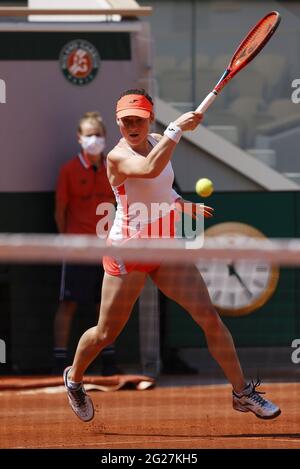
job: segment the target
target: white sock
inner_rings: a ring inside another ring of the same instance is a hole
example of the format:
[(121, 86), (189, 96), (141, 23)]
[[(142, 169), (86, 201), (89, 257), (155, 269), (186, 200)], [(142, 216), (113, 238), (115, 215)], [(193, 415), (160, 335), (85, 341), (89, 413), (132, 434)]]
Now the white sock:
[(68, 374), (67, 376), (67, 385), (69, 388), (74, 390), (79, 388), (81, 386), (82, 382), (71, 381), (68, 377)]

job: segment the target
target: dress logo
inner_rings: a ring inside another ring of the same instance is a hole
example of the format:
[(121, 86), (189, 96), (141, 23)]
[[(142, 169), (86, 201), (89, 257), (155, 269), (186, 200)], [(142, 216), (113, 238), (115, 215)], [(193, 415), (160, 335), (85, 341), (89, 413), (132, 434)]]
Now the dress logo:
[(59, 59), (60, 66), (66, 79), (73, 84), (81, 86), (89, 83), (96, 77), (100, 64), (100, 59), (98, 51), (93, 44), (85, 40), (77, 39), (66, 44), (61, 51)]

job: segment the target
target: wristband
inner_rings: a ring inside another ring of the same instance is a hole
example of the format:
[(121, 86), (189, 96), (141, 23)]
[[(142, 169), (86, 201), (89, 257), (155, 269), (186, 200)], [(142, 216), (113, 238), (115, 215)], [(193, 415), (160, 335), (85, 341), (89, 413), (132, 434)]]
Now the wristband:
[(176, 144), (179, 142), (183, 132), (177, 125), (172, 122), (168, 125), (168, 126), (164, 132), (164, 135), (168, 137), (169, 139), (173, 140)]

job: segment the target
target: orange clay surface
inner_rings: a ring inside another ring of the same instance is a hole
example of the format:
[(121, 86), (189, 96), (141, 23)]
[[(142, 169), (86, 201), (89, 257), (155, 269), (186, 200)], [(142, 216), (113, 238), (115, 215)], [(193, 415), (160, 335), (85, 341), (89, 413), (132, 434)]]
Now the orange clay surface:
[(127, 390), (108, 392), (90, 391), (97, 411), (93, 422), (83, 423), (74, 415), (67, 402), (67, 398), (62, 387), (58, 387), (30, 390), (14, 390), (0, 391), (1, 405), (0, 448), (81, 448), (113, 449), (122, 448), (132, 449), (147, 448), (300, 448), (300, 383), (263, 384), (260, 390), (266, 391), (268, 397), (281, 407), (282, 413), (276, 420), (260, 420), (251, 413), (240, 413), (232, 409), (230, 385), (159, 387), (145, 391)]

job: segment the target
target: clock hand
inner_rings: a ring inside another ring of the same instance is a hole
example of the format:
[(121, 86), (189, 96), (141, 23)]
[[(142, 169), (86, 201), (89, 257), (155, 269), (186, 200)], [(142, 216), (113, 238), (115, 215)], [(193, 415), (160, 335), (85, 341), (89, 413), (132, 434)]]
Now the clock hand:
[(238, 280), (240, 283), (251, 297), (253, 295), (246, 285), (238, 273), (235, 268), (234, 263), (232, 263), (227, 265), (228, 267), (230, 277), (231, 275), (235, 275)]

